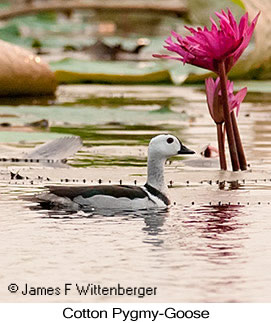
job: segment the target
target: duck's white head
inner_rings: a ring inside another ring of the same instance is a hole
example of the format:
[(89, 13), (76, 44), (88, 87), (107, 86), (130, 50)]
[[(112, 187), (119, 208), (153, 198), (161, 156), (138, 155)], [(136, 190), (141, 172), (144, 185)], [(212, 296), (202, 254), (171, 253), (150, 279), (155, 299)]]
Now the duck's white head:
[(168, 134), (163, 134), (155, 137), (151, 139), (148, 150), (149, 151), (149, 155), (155, 156), (157, 158), (166, 159), (173, 156), (180, 154), (194, 154), (195, 152), (189, 149), (183, 145), (179, 139), (172, 135)]

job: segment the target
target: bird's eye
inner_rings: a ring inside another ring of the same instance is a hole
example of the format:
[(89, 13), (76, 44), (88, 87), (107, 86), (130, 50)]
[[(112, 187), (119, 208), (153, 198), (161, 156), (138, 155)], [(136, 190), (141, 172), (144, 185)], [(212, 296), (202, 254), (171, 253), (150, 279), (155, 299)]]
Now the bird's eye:
[(167, 143), (170, 144), (174, 142), (174, 139), (170, 137), (170, 138), (167, 139)]

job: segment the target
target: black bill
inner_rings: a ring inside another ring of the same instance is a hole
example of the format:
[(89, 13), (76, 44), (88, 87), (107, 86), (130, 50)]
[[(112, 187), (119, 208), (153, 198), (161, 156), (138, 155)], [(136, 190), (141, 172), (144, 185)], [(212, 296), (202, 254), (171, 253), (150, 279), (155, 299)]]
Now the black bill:
[(186, 146), (182, 145), (181, 144), (181, 148), (178, 152), (178, 154), (194, 154), (195, 152), (187, 148)]

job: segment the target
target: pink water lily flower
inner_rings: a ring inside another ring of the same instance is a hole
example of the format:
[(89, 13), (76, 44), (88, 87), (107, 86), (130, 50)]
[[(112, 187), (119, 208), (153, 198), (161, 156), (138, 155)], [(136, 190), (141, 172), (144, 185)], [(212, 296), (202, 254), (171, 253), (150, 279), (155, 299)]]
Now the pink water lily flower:
[(197, 29), (185, 26), (193, 35), (184, 37), (185, 38), (173, 31), (171, 32), (178, 42), (174, 42), (171, 37), (167, 38), (165, 48), (172, 52), (178, 53), (179, 57), (166, 55), (155, 54), (154, 57), (172, 59), (177, 60), (213, 71), (219, 75), (218, 63), (224, 61), (227, 74), (234, 65), (249, 44), (251, 38), (257, 22), (260, 13), (254, 18), (251, 24), (248, 23), (248, 12), (242, 17), (238, 25), (235, 18), (229, 9), (227, 14), (223, 9), (221, 13), (217, 12), (215, 13), (219, 20), (219, 28), (215, 21), (211, 18), (212, 25), (209, 31), (206, 27), (202, 28), (198, 27)]
[[(205, 81), (207, 101), (208, 106), (210, 114), (216, 123), (223, 123), (224, 119), (222, 103), (222, 96), (220, 88), (220, 78), (218, 77), (214, 82), (214, 78), (207, 78)], [(228, 80), (227, 83), (228, 98), (230, 113), (236, 108), (236, 115), (238, 116), (240, 108), (240, 105), (243, 101), (247, 93), (247, 88), (244, 88), (235, 94), (234, 95), (234, 91), (233, 82)]]

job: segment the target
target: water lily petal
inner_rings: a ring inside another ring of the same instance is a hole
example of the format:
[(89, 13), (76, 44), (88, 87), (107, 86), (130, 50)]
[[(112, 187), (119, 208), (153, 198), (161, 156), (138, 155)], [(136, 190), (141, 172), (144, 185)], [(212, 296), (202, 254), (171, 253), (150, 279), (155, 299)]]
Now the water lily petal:
[(236, 92), (235, 98), (237, 102), (236, 113), (236, 114), (238, 118), (240, 107), (240, 105), (243, 101), (247, 93), (247, 89), (246, 87), (242, 89), (237, 93)]
[[(217, 12), (215, 13), (219, 20), (219, 28), (213, 19), (211, 18), (212, 25), (210, 30), (206, 27), (202, 28), (200, 27), (196, 28), (185, 26), (185, 27), (192, 35), (184, 37), (173, 31), (171, 32), (172, 36), (177, 39), (177, 44), (169, 37), (165, 41), (168, 46), (164, 46), (167, 50), (174, 52), (182, 58), (178, 60), (213, 71), (218, 74), (218, 62), (225, 62), (226, 70), (227, 74), (242, 54), (248, 45), (250, 41), (258, 19), (259, 14), (255, 17), (250, 25), (248, 23), (248, 15), (247, 13), (240, 19), (239, 26), (231, 11), (226, 12), (222, 10), (221, 13)], [(175, 59), (171, 56), (168, 56), (169, 59)]]

